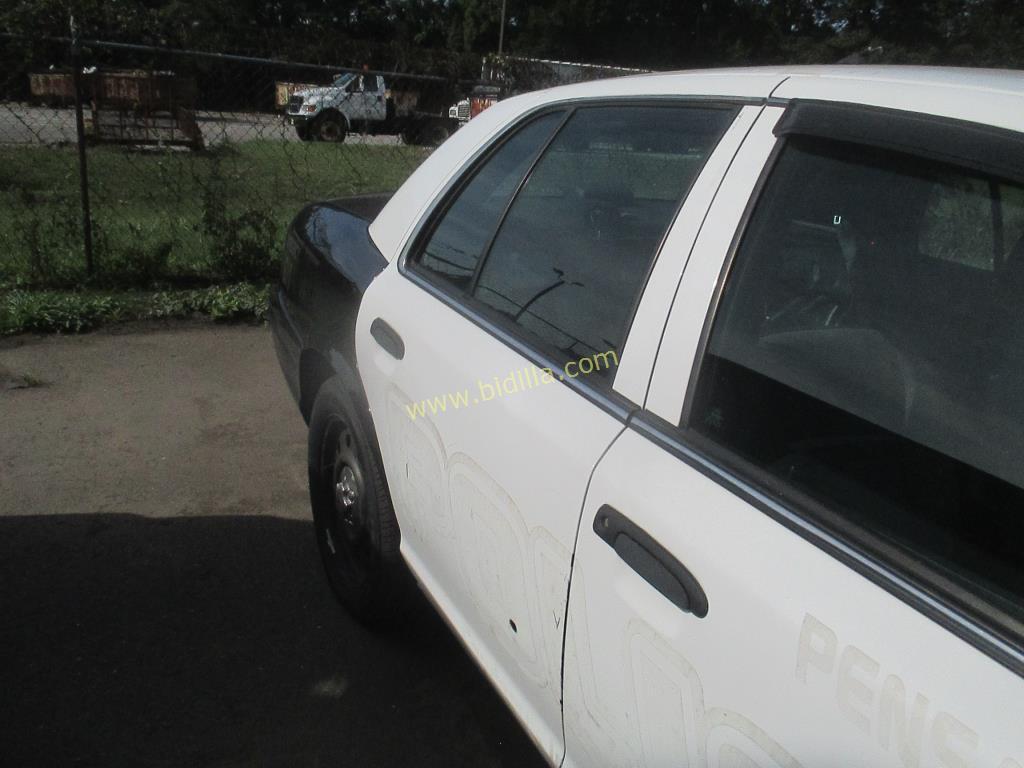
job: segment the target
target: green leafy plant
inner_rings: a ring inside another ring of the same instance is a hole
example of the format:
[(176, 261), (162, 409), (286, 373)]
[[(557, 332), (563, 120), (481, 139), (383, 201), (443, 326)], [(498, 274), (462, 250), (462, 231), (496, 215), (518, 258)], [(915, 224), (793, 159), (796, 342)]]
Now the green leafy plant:
[(185, 291), (156, 293), (152, 298), (148, 317), (155, 318), (185, 317), (192, 315), (206, 316), (218, 321), (225, 321), (251, 319), (262, 322), (266, 317), (268, 309), (269, 286), (262, 286), (244, 283)]
[(13, 226), (10, 231), (11, 245), (16, 255), (20, 255), (22, 264), (20, 268), (13, 264), (9, 269), (22, 284), (48, 288), (72, 285), (83, 277), (84, 266), (81, 248), (80, 213), (67, 199), (53, 200), (24, 188), (19, 188), (14, 206)]
[(269, 286), (246, 283), (200, 289), (143, 293), (121, 293), (32, 291), (16, 288), (0, 294), (0, 334), (31, 332), (42, 333), (78, 333), (94, 329), (100, 325), (131, 320), (153, 320), (177, 318), (204, 317), (220, 322), (265, 321), (268, 312)]
[(213, 262), (215, 271), (230, 280), (261, 279), (271, 277), (276, 270), (275, 247), (276, 242), (274, 221), (267, 212), (255, 207), (247, 207), (238, 213), (224, 215), (218, 219), (204, 217), (204, 224), (212, 235), (214, 246), (214, 257)]
[(221, 277), (230, 280), (256, 280), (270, 277), (275, 270), (276, 259), (277, 231), (272, 212), (264, 206), (244, 199), (232, 206), (227, 203), (231, 198), (227, 175), (223, 166), (224, 160), (237, 153), (229, 144), (212, 153), (207, 175), (202, 188), (202, 213), (200, 228), (210, 248), (213, 271)]
[(121, 242), (120, 247), (113, 247), (104, 229), (100, 226), (94, 227), (95, 239), (99, 252), (97, 282), (107, 285), (139, 287), (149, 287), (159, 282), (167, 275), (169, 259), (174, 246), (173, 240), (164, 240), (154, 243), (146, 242), (145, 232), (140, 224), (128, 221), (124, 226), (129, 236), (127, 242)]
[(103, 323), (120, 319), (124, 308), (116, 298), (108, 295), (15, 290), (7, 294), (3, 300), (2, 316), (8, 332), (65, 332), (76, 333), (91, 329)]

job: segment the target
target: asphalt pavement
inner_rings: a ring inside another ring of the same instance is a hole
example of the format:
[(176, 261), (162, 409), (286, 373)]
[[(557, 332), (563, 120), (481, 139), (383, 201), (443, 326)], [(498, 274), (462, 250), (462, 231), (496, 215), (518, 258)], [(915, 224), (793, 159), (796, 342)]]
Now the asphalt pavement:
[(7, 339), (0, 346), (0, 763), (15, 766), (529, 766), (544, 764), (518, 724), (441, 619), (420, 599), (400, 631), (374, 635), (352, 621), (334, 601), (321, 573), (308, 511), (305, 484), (305, 428), (279, 373), (266, 328), (198, 325), (106, 331), (85, 336)]

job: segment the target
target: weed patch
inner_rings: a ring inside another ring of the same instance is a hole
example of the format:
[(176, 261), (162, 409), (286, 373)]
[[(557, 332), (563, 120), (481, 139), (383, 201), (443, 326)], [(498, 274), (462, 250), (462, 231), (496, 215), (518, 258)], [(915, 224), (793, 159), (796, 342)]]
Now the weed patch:
[(105, 293), (98, 291), (30, 291), (16, 288), (0, 294), (0, 334), (35, 333), (80, 333), (108, 324), (132, 320), (204, 317), (219, 321), (263, 321), (267, 315), (269, 286), (239, 283), (200, 289), (170, 291)]

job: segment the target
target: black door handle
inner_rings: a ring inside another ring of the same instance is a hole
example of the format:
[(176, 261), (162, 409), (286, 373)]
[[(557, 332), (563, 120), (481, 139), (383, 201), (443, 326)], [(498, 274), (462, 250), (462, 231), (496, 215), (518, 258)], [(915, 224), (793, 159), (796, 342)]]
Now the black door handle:
[(384, 350), (389, 354), (399, 360), (404, 359), (405, 348), (404, 343), (400, 335), (386, 322), (382, 319), (378, 317), (373, 320), (370, 327), (370, 334)]
[(598, 536), (611, 546), (623, 561), (677, 607), (699, 618), (706, 617), (708, 610), (708, 602), (706, 594), (694, 575), (668, 551), (645, 531), (609, 505), (603, 505), (598, 511), (594, 521), (593, 529)]

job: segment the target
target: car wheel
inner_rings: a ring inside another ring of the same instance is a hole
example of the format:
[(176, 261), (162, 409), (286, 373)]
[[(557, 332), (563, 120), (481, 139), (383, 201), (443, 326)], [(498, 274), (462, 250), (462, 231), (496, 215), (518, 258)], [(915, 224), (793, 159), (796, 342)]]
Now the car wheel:
[(301, 141), (311, 141), (313, 137), (309, 126), (304, 124), (297, 124), (295, 127), (296, 134)]
[(356, 619), (368, 625), (390, 624), (403, 615), (410, 578), (399, 553), (400, 535), (376, 445), (372, 440), (372, 427), (337, 377), (325, 383), (315, 399), (311, 415), (308, 442), (309, 490), (318, 547), (329, 584), (336, 597)]
[(325, 115), (316, 122), (314, 129), (317, 137), (320, 141), (336, 143), (340, 143), (344, 142), (346, 135), (346, 127), (342, 119), (333, 115)]

